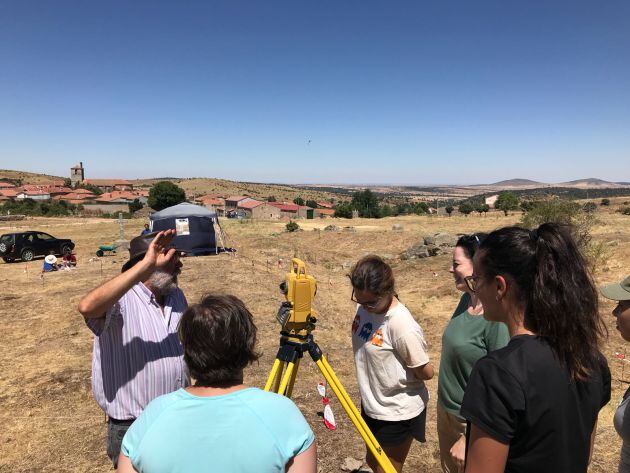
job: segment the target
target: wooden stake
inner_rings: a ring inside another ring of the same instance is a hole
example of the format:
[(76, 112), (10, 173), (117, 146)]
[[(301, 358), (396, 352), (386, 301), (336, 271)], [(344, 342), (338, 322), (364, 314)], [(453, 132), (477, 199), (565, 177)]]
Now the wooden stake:
[(625, 382), (624, 374), (625, 368), (626, 359), (625, 361), (626, 351), (624, 347), (624, 357), (622, 361), (622, 368), (621, 381), (624, 382)]

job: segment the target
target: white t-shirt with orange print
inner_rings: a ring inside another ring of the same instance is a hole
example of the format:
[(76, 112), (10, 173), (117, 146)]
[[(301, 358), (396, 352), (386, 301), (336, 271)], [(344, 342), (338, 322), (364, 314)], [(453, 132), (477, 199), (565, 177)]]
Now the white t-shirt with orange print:
[(428, 391), (423, 381), (414, 376), (412, 368), (420, 367), (429, 362), (427, 347), (422, 330), (409, 311), (402, 303), (398, 302), (384, 314), (372, 314), (359, 305), (352, 326), (352, 341), (359, 388), (364, 411), (371, 418), (387, 421), (407, 420), (417, 416), (424, 410), (429, 398)]

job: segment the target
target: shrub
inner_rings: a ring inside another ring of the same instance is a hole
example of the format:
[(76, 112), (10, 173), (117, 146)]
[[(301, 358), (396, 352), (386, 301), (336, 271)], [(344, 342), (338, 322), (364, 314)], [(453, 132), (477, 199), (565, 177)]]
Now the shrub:
[(300, 206), (304, 206), (305, 204), (305, 203), (304, 199), (300, 197), (297, 197), (293, 199), (293, 203)]
[(414, 204), (413, 205), (413, 213), (418, 215), (425, 214), (429, 212), (429, 207), (427, 203), (425, 202), (418, 202)]
[(605, 206), (609, 206), (610, 204), (610, 199), (606, 198), (603, 198), (601, 201), (600, 205)]
[(609, 255), (607, 247), (602, 242), (592, 242), (591, 228), (597, 222), (592, 213), (588, 213), (576, 202), (558, 199), (535, 202), (532, 209), (523, 216), (521, 222), (525, 228), (535, 228), (544, 223), (551, 222), (571, 226), (575, 240), (583, 253), (588, 260), (593, 273), (606, 265)]
[(379, 209), (379, 216), (382, 217), (386, 217), (394, 215), (395, 210), (390, 205), (386, 204), (383, 204)]
[(290, 221), (286, 224), (286, 228), (285, 226), (287, 232), (295, 232), (299, 230), (300, 229), (299, 225), (295, 222), (294, 221)]
[(588, 202), (584, 204), (582, 208), (584, 212), (588, 213), (592, 213), (596, 211), (597, 207), (597, 205), (593, 202)]
[(76, 205), (67, 203), (66, 201), (58, 200), (36, 201), (32, 199), (24, 199), (16, 201), (6, 201), (0, 208), (3, 213), (20, 214), (30, 216), (68, 216), (76, 213), (80, 210)]
[(78, 186), (78, 188), (80, 188), (88, 190), (94, 194), (97, 195), (102, 195), (103, 191), (98, 187), (94, 185), (90, 184), (83, 183)]
[(445, 207), (445, 210), (446, 212), (449, 216), (449, 218), (454, 210), (454, 207), (450, 205), (449, 205)]
[(129, 208), (129, 213), (133, 214), (135, 212), (142, 209), (144, 205), (140, 202), (140, 200), (136, 198), (132, 202), (128, 204)]
[(334, 217), (339, 218), (352, 218), (352, 213), (353, 209), (351, 204), (342, 202), (337, 204), (334, 208), (335, 212), (334, 213)]
[(533, 201), (522, 201), (519, 206), (523, 212), (528, 212), (533, 209), (533, 208), (535, 204)]

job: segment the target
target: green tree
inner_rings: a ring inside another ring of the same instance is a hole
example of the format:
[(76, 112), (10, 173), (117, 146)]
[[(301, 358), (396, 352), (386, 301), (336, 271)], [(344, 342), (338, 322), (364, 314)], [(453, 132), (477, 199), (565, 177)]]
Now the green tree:
[(272, 195), (267, 198), (267, 202), (275, 202), (277, 201), (275, 196)]
[(507, 217), (509, 211), (517, 210), (519, 204), (518, 197), (514, 193), (507, 191), (500, 193), (495, 203), (495, 208), (503, 211)]
[(424, 202), (416, 202), (415, 204), (414, 202), (412, 209), (413, 213), (419, 215), (428, 213), (429, 209), (428, 203)]
[(64, 178), (63, 182), (63, 186), (66, 187), (70, 188), (72, 187), (72, 183), (70, 178)]
[(371, 190), (367, 189), (363, 191), (355, 192), (352, 199), (352, 207), (358, 211), (360, 217), (367, 218), (379, 218), (380, 216), (378, 199), (374, 193)]
[(352, 218), (352, 213), (353, 209), (351, 204), (346, 202), (339, 202), (334, 208), (334, 217), (339, 218)]
[(467, 216), (474, 211), (473, 205), (467, 202), (463, 202), (465, 203), (461, 203), (458, 207), (459, 212)]
[(148, 206), (157, 211), (159, 211), (163, 209), (186, 201), (185, 191), (170, 181), (162, 181), (155, 184), (149, 191)]
[(445, 207), (445, 210), (449, 217), (450, 217), (453, 211), (454, 211), (454, 207), (451, 205), (449, 205)]
[(143, 209), (143, 204), (141, 203), (139, 199), (135, 198), (132, 202), (128, 204), (129, 208), (129, 213), (132, 214), (139, 210)]
[(305, 204), (307, 206), (314, 209), (318, 208), (318, 205), (316, 201), (312, 200), (307, 200)]
[(293, 203), (300, 206), (304, 206), (305, 204), (305, 202), (303, 198), (301, 197), (297, 197), (293, 199)]

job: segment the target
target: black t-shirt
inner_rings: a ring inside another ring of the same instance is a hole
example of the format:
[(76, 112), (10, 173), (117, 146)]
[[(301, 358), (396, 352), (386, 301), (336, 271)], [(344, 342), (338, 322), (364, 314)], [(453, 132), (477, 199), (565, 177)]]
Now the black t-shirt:
[(587, 471), (591, 435), (600, 409), (610, 401), (611, 379), (607, 363), (603, 356), (587, 382), (572, 382), (569, 371), (558, 361), (549, 345), (541, 338), (531, 335), (519, 335), (512, 338), (507, 346), (490, 353), (478, 361), (473, 369), (464, 397), (461, 412), (463, 417), (501, 443), (510, 445), (505, 471), (511, 473), (529, 472), (544, 473), (581, 473)]

